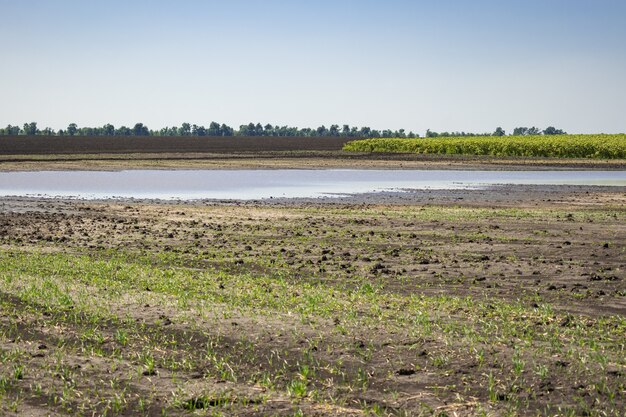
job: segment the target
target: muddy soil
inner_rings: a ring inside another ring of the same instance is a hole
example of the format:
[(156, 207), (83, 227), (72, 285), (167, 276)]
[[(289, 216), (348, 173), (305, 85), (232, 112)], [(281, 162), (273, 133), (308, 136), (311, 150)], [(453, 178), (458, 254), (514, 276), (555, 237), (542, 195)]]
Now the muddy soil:
[[(257, 260), (278, 256), (289, 260), (290, 273), (303, 278), (346, 280), (356, 271), (383, 282), (386, 288), (401, 292), (418, 288), (425, 293), (442, 293), (461, 296), (480, 295), (511, 299), (536, 296), (549, 301), (557, 308), (596, 316), (605, 313), (626, 314), (625, 282), (626, 264), (626, 225), (623, 218), (626, 205), (626, 188), (604, 187), (507, 186), (488, 190), (430, 190), (405, 193), (379, 193), (340, 198), (296, 199), (274, 199), (248, 202), (228, 201), (167, 202), (163, 201), (78, 201), (55, 199), (5, 198), (0, 203), (0, 238), (7, 243), (30, 245), (61, 241), (65, 250), (108, 249), (187, 251), (200, 255), (215, 250), (214, 243), (236, 264), (243, 260), (235, 269), (264, 270)], [(420, 217), (421, 210), (426, 213), (426, 220)]]
[(117, 154), (97, 153), (39, 155), (35, 154), (9, 155), (0, 153), (0, 171), (49, 170), (111, 170), (134, 169), (464, 169), (497, 170), (578, 169), (626, 170), (626, 160), (607, 160), (552, 158), (498, 158), (479, 156), (446, 155), (388, 154), (354, 153), (337, 150), (307, 150), (242, 152), (234, 148), (220, 153), (184, 152), (154, 153), (144, 152)]
[[(387, 324), (385, 310), (401, 316), (403, 307), (381, 300), (379, 324), (352, 328), (341, 315), (303, 319), (281, 312), (269, 316), (232, 312), (221, 319), (194, 316), (193, 307), (177, 308), (148, 288), (142, 289), (142, 300), (110, 305), (128, 315), (128, 322), (143, 323), (144, 338), (168, 344), (163, 354), (200, 362), (211, 340), (241, 376), (235, 380), (203, 377), (202, 366), (173, 372), (164, 367), (128, 389), (157, 396), (143, 414), (159, 415), (167, 404), (170, 415), (218, 411), (231, 415), (292, 415), (299, 409), (307, 415), (423, 415), (534, 414), (617, 415), (626, 408), (626, 366), (607, 349), (605, 362), (577, 364), (565, 352), (544, 354), (539, 339), (578, 328), (587, 333), (597, 325), (626, 319), (626, 190), (607, 187), (508, 187), (478, 191), (433, 191), (341, 199), (240, 202), (79, 201), (8, 198), (0, 200), (0, 244), (4, 252), (55, 253), (109, 257), (121, 253), (154, 258), (157, 266), (263, 277), (279, 276), (303, 293), (309, 285), (336, 290), (347, 296), (368, 290), (380, 292), (382, 300), (401, 300), (408, 305), (420, 297), (432, 297), (445, 306), (449, 297), (466, 302), (432, 314), (441, 318), (441, 331), (414, 338), (403, 325)], [(2, 289), (0, 297), (4, 311), (13, 312), (1, 320), (20, 336), (0, 339), (3, 353), (20, 346), (39, 367), (51, 366), (60, 337), (65, 345), (83, 346), (81, 324), (56, 324), (61, 312), (42, 309)], [(514, 305), (528, 313), (512, 318), (537, 338), (525, 340), (521, 333), (503, 340), (498, 329), (486, 333), (479, 360), (461, 339), (446, 338), (447, 325), (466, 322), (478, 327), (485, 326), (499, 303)], [(121, 378), (138, 363), (131, 354), (122, 354), (114, 370), (105, 357), (96, 360), (78, 352), (62, 360), (75, 379), (105, 393), (110, 389), (96, 383), (104, 373)], [(317, 373), (309, 379), (320, 397), (287, 395), (291, 388), (269, 389), (254, 382), (259, 372), (275, 373), (276, 360), (287, 358), (281, 371), (301, 376), (304, 358), (315, 357)], [(20, 403), (21, 411), (38, 415), (66, 413), (50, 399), (47, 403), (27, 401)], [(195, 388), (204, 392), (223, 392), (226, 386), (230, 395), (221, 406), (193, 394)], [(166, 398), (184, 379), (187, 402), (173, 407)], [(102, 321), (98, 329), (111, 341), (124, 324)], [(509, 378), (520, 363), (537, 367), (520, 371), (524, 381)], [(474, 322), (468, 316), (477, 303), (484, 317)], [(533, 318), (536, 311), (550, 310), (548, 322)], [(53, 383), (63, 386), (64, 370)], [(358, 381), (344, 386), (338, 373), (343, 373), (343, 381)], [(520, 360), (519, 345), (527, 347)], [(119, 415), (135, 415), (128, 408)], [(572, 343), (572, 352), (584, 349)], [(619, 344), (619, 334), (609, 339)]]

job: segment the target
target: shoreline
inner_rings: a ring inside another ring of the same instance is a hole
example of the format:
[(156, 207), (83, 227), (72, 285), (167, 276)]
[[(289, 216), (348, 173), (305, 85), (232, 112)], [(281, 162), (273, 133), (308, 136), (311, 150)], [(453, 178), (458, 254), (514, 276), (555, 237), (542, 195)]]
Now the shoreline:
[(233, 206), (244, 207), (294, 207), (395, 206), (399, 207), (404, 206), (416, 207), (423, 206), (453, 206), (497, 208), (504, 207), (534, 208), (541, 207), (563, 207), (569, 204), (579, 208), (586, 207), (590, 208), (612, 206), (622, 210), (626, 205), (626, 186), (562, 185), (518, 185), (506, 184), (477, 189), (410, 189), (350, 194), (337, 196), (301, 197), (288, 198), (282, 197), (274, 197), (258, 199), (221, 199), (217, 198), (183, 199), (136, 198), (130, 197), (94, 198), (39, 196), (24, 196), (14, 195), (0, 197), (0, 210), (9, 211), (24, 206), (32, 207), (33, 203), (50, 204), (118, 204), (205, 207)]
[(157, 169), (213, 170), (274, 169), (385, 169), (408, 170), (487, 170), (494, 171), (519, 170), (626, 170), (626, 160), (565, 159), (553, 158), (498, 158), (475, 156), (450, 155), (402, 154), (374, 154), (352, 153), (340, 151), (318, 151), (284, 152), (265, 152), (222, 154), (190, 153), (152, 154), (145, 153), (125, 154), (41, 155), (0, 155), (0, 172), (72, 170), (126, 170)]

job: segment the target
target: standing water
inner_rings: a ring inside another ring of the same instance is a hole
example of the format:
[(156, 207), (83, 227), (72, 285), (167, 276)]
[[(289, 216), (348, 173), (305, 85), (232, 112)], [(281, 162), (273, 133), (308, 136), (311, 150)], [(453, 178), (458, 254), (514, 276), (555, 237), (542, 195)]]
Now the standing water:
[(386, 191), (441, 189), (474, 189), (503, 184), (518, 185), (583, 185), (626, 186), (626, 171), (485, 171), (463, 170), (129, 170), (125, 171), (60, 171), (0, 172), (0, 196), (37, 196), (83, 198), (87, 199), (100, 198), (208, 199), (226, 199), (311, 198)]

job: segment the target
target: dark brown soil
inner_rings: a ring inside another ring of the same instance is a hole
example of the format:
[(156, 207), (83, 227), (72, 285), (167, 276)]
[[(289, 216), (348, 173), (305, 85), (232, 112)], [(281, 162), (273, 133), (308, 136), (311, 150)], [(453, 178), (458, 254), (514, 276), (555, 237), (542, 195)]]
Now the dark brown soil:
[(334, 137), (318, 137), (314, 138), (298, 137), (152, 137), (83, 137), (79, 136), (67, 137), (25, 136), (7, 136), (0, 138), (0, 155), (99, 154), (158, 153), (223, 153), (246, 152), (281, 151), (321, 151), (340, 150), (349, 139)]

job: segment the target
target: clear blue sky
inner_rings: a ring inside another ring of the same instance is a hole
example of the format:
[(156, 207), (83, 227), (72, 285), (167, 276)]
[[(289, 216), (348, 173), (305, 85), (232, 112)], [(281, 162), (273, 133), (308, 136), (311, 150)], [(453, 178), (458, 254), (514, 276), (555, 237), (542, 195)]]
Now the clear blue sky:
[(493, 131), (499, 125), (509, 131), (516, 126), (555, 126), (573, 133), (626, 132), (626, 0), (434, 0), (430, 1), (384, 0), (179, 0), (0, 0), (0, 125), (37, 121), (40, 127), (64, 128), (72, 121), (80, 126), (131, 125), (140, 121), (153, 128), (188, 122), (208, 125), (212, 120), (236, 126), (250, 121), (304, 127), (345, 123), (376, 128), (403, 128), (423, 134), (425, 130)]

